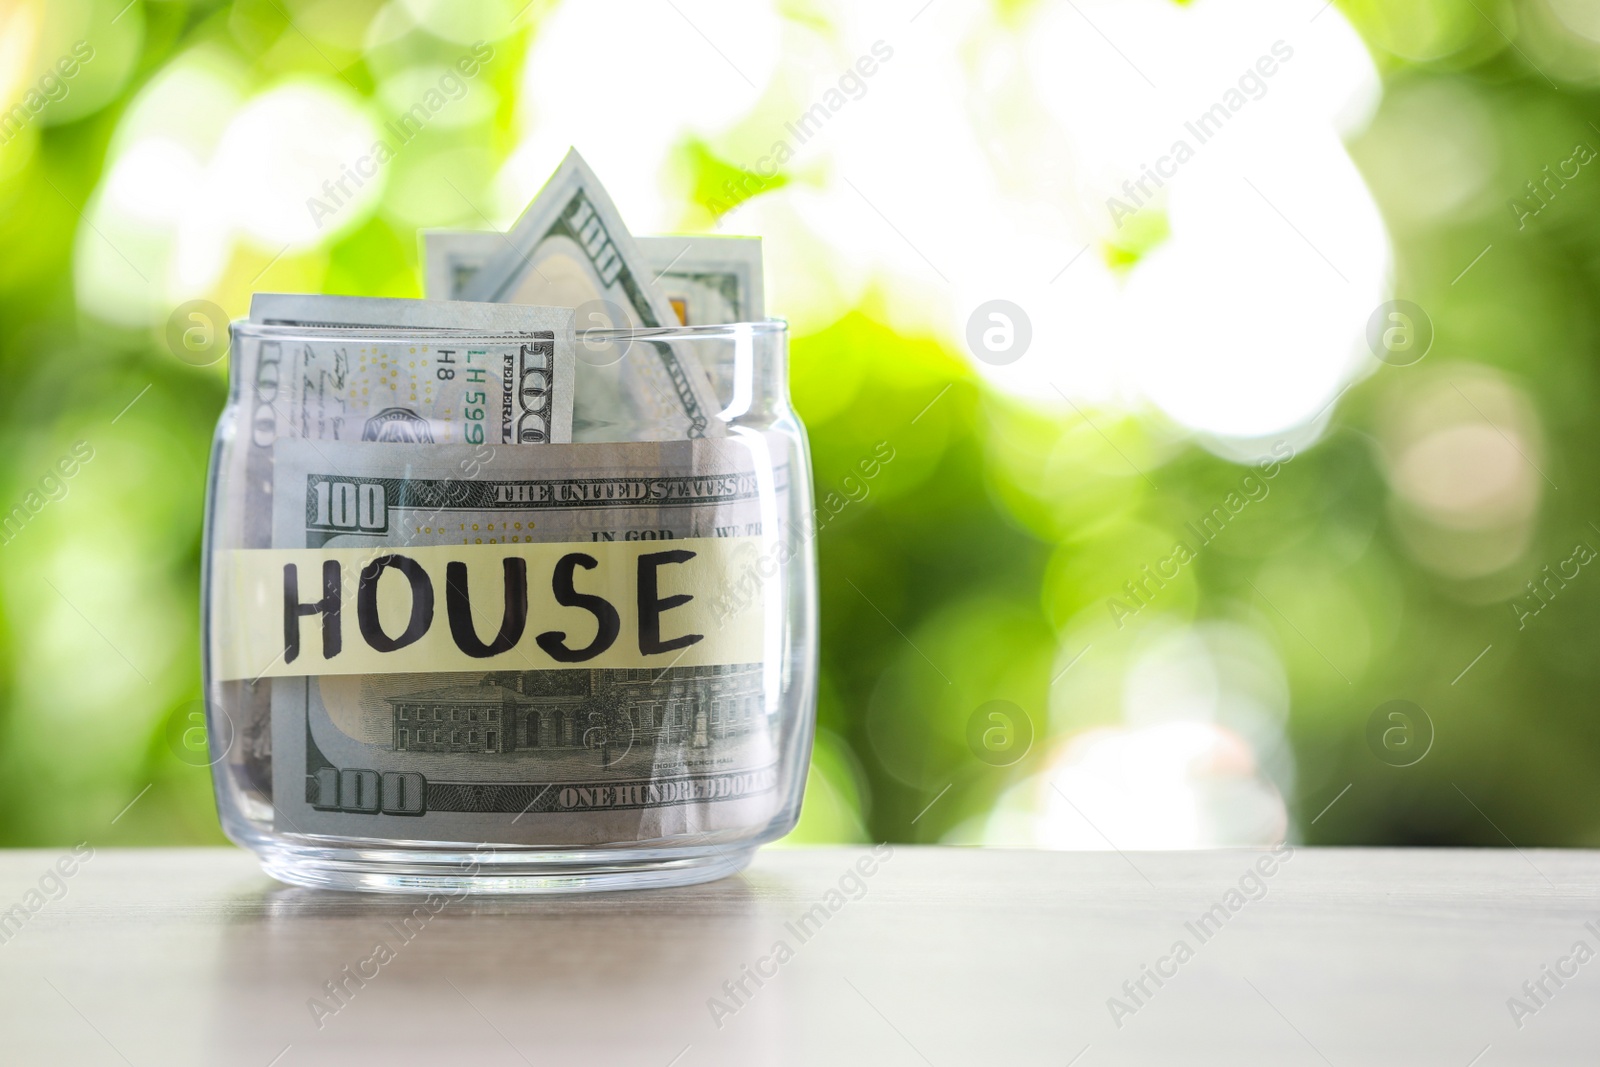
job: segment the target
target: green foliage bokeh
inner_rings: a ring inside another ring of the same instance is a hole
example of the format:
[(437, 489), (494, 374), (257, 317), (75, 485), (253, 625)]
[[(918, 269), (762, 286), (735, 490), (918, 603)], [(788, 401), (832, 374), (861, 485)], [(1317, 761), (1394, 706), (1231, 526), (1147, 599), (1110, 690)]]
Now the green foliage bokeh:
[[(1531, 221), (1506, 208), (1528, 182), (1579, 142), (1600, 144), (1600, 95), (1580, 84), (1555, 88), (1469, 1), (1340, 4), (1365, 37), (1385, 77), (1386, 103), (1350, 148), (1388, 219), (1398, 264), (1397, 290), (1427, 309), (1438, 331), (1430, 361), (1406, 382), (1380, 372), (1346, 394), (1326, 435), (1272, 484), (1272, 505), (1247, 514), (1223, 545), (1164, 591), (1163, 613), (1178, 620), (1243, 620), (1270, 636), (1288, 674), (1294, 780), (1282, 783), (1299, 836), (1332, 844), (1600, 844), (1600, 722), (1589, 703), (1600, 682), (1592, 635), (1600, 617), (1600, 576), (1576, 580), (1525, 630), (1507, 604), (1544, 565), (1568, 557), (1575, 539), (1600, 544), (1595, 375), (1600, 278), (1600, 179), (1587, 174)], [(1154, 418), (1025, 402), (996, 392), (947, 344), (893, 330), (880, 295), (872, 291), (850, 316), (792, 342), (793, 399), (811, 434), (817, 491), (850, 499), (817, 535), (824, 616), (819, 741), (800, 840), (939, 840), (980, 816), (1075, 733), (1119, 721), (1117, 695), (1088, 686), (1063, 698), (1055, 680), (1076, 649), (1067, 637), (1143, 564), (1167, 552), (1181, 526), (1231, 490), (1246, 468), (1197, 447)], [(123, 25), (80, 95), (88, 111), (31, 127), (0, 148), (0, 508), (25, 501), (79, 441), (93, 454), (0, 550), (0, 845), (218, 842), (207, 767), (174, 754), (185, 711), (199, 696), (198, 582), (204, 487), (213, 426), (225, 396), (225, 363), (198, 368), (172, 356), (163, 330), (111, 327), (75, 306), (74, 257), (99, 236), (85, 219), (121, 118), (140, 88), (182, 52), (208, 43), (251, 85), (305, 72), (370, 96), (376, 83), (360, 51), (316, 44), (287, 20), (309, 4), (136, 3), (117, 18)], [(1382, 458), (1387, 409), (1451, 366), (1489, 369), (1516, 383), (1542, 426), (1541, 476), (1551, 483), (1511, 582), (1493, 590), (1441, 580), (1404, 540)], [(416, 227), (379, 210), (324, 249), (275, 260), (267, 250), (236, 250), (216, 298), (237, 316), (254, 287), (418, 296)], [(1418, 144), (1406, 103), (1439, 86), (1467, 96), (1498, 145), (1487, 188), (1443, 216), (1411, 211), (1449, 138)], [(510, 61), (490, 71), (502, 104), (475, 124), (424, 131), (404, 168), (447, 157), (474, 173), (503, 158), (517, 89)], [(1438, 733), (1428, 760), (1402, 770), (1374, 759), (1365, 738), (1372, 709), (1398, 697), (1428, 708)], [(1010, 770), (975, 761), (966, 742), (969, 715), (988, 700), (1009, 700), (1031, 715), (1037, 754)], [(691, 139), (675, 154), (691, 224), (704, 213), (738, 163)], [(553, 5), (536, 3), (499, 49), (518, 56)], [(859, 500), (840, 490), (880, 446), (893, 452)], [(1107, 262), (1129, 264), (1139, 250), (1105, 247)], [(396, 169), (384, 196), (403, 197), (406, 169)], [(377, 5), (351, 5), (349, 20), (376, 18)], [(1026, 5), (1005, 3), (995, 18), (1013, 20)], [(87, 5), (106, 23), (121, 5)]]

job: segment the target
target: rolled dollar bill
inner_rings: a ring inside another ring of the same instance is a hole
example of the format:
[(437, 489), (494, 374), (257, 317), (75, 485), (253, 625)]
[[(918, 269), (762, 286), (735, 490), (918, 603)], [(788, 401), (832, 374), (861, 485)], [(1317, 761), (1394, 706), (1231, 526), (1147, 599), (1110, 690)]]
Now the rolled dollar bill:
[[(672, 235), (635, 238), (657, 285), (661, 288), (681, 325), (696, 326), (758, 321), (765, 318), (761, 246), (760, 237)], [(432, 299), (457, 300), (485, 264), (504, 248), (505, 235), (485, 231), (431, 230), (423, 232), (425, 294)], [(725, 407), (733, 402), (735, 369), (730, 345), (716, 351), (727, 357), (704, 364), (720, 403)], [(580, 384), (578, 403), (580, 419), (584, 420), (585, 390)], [(579, 364), (580, 383), (587, 375), (587, 364)]]
[[(436, 301), (293, 294), (256, 294), (252, 300), (251, 321), (268, 326), (312, 328), (327, 332), (262, 338), (256, 357), (280, 361), (278, 400), (256, 414), (280, 421), (271, 436), (333, 440), (351, 439), (360, 420), (358, 440), (404, 440), (414, 443), (539, 443), (570, 440), (574, 392), (574, 315), (571, 309)], [(280, 425), (298, 418), (300, 426)]]
[(500, 249), (467, 282), (459, 296), (468, 301), (566, 306), (576, 309), (583, 374), (582, 405), (574, 436), (580, 441), (681, 439), (723, 435), (725, 426), (715, 415), (721, 408), (709, 376), (692, 351), (678, 343), (643, 344), (602, 332), (611, 329), (654, 329), (678, 325), (677, 317), (597, 177), (574, 149), (567, 156), (512, 229), (500, 239)]

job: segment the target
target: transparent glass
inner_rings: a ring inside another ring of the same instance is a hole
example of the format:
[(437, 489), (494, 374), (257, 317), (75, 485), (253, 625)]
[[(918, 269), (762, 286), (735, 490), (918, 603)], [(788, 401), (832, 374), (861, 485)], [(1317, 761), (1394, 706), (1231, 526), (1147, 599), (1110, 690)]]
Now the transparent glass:
[[(207, 735), (222, 828), (281, 881), (312, 887), (449, 894), (563, 892), (687, 884), (732, 874), (797, 821), (815, 723), (817, 636), (812, 484), (805, 433), (787, 398), (787, 324), (776, 321), (674, 329), (585, 331), (577, 342), (575, 443), (550, 443), (514, 428), (512, 355), (523, 338), (466, 331), (413, 331), (234, 324), (230, 394), (215, 435), (208, 485), (202, 597)], [(702, 367), (720, 409), (695, 422), (660, 395), (596, 407), (592, 395), (625, 386), (635, 360)], [(489, 370), (458, 409), (443, 394), (465, 359)], [(375, 412), (368, 390), (410, 399)]]

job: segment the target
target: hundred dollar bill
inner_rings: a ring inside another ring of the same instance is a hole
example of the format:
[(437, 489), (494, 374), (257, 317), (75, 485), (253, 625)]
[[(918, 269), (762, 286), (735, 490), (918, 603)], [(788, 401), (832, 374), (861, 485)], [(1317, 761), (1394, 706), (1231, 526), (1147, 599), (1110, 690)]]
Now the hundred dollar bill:
[(266, 545), (274, 444), (281, 439), (356, 440), (420, 444), (529, 444), (570, 441), (574, 384), (573, 313), (570, 309), (286, 294), (257, 294), (252, 303), (252, 320), (265, 326), (294, 327), (280, 336), (250, 335), (238, 354), (250, 393), (245, 397), (249, 446), (244, 451), (247, 492), (244, 511), (246, 546)]
[[(227, 452), (229, 483), (243, 488), (235, 527), (212, 530), (213, 544), (258, 548), (270, 547), (273, 473), (277, 445), (291, 439), (324, 442), (355, 440), (395, 443), (525, 444), (571, 440), (573, 381), (573, 313), (571, 309), (258, 293), (251, 306), (256, 322), (299, 329), (276, 336), (245, 334), (233, 353), (232, 398), (241, 411), (239, 429)], [(270, 678), (224, 681), (226, 705), (238, 709), (234, 766), (248, 789), (266, 795), (271, 767)], [(440, 327), (462, 327), (504, 333), (460, 335)]]
[(490, 259), (500, 251), (509, 238), (496, 231), (436, 229), (422, 230), (422, 247), (424, 294), (427, 299), (460, 300), (470, 282)]
[[(700, 235), (636, 236), (635, 240), (655, 280), (662, 289), (682, 325), (721, 324), (762, 320), (765, 316), (761, 238)], [(468, 284), (491, 258), (504, 248), (505, 235), (490, 231), (436, 229), (423, 231), (425, 294), (431, 300), (460, 300)]]
[(685, 326), (757, 321), (765, 318), (761, 238), (699, 235), (663, 235), (638, 238), (639, 245), (680, 320)]
[[(353, 330), (288, 345), (291, 369), (303, 377), (282, 382), (288, 389), (277, 408), (303, 420), (321, 416), (331, 421), (325, 431), (311, 433), (303, 423), (292, 436), (348, 440), (348, 424), (367, 414), (359, 439), (411, 440), (417, 443), (570, 441), (574, 390), (574, 313), (568, 308), (488, 305), (464, 302), (290, 294), (256, 294), (252, 299), (251, 320), (262, 325)], [(427, 333), (434, 330), (499, 334), (462, 344)], [(271, 355), (283, 351), (270, 340), (261, 344)]]
[[(635, 239), (653, 275), (682, 325), (704, 325), (759, 321), (765, 318), (761, 245), (759, 237), (679, 236), (643, 236)], [(423, 232), (425, 294), (432, 299), (459, 300), (467, 285), (493, 256), (503, 248), (507, 238), (502, 234), (480, 231), (432, 230)], [(732, 346), (719, 346), (716, 351), (727, 358), (706, 362), (705, 369), (724, 408), (733, 402), (734, 359)]]
[[(769, 666), (780, 662), (782, 591), (773, 584), (733, 619), (715, 619), (703, 594), (768, 533), (761, 488), (787, 489), (789, 470), (767, 466), (767, 449), (727, 438), (719, 440), (583, 445), (561, 450), (441, 446), (419, 453), (360, 443), (281, 441), (274, 479), (273, 553), (238, 553), (220, 579), (232, 614), (262, 617), (260, 648), (213, 653), (225, 673), (249, 672), (290, 625), (299, 627), (294, 661), (273, 668), (273, 793), (279, 830), (408, 840), (593, 845), (747, 828), (774, 814), (785, 793), (779, 778), (779, 688)], [(651, 592), (635, 591), (633, 574), (643, 560), (651, 564)], [(335, 674), (339, 658), (354, 655), (365, 673)], [(290, 594), (279, 571), (290, 558), (299, 562)], [(433, 603), (419, 623), (419, 583)], [(328, 502), (343, 496), (357, 503), (337, 515)], [(328, 658), (330, 616), (338, 648)], [(516, 584), (507, 559), (523, 561)], [(617, 619), (607, 644), (605, 617)]]
[[(578, 328), (587, 331), (594, 327), (653, 328), (675, 325), (676, 316), (601, 184), (576, 151), (571, 151), (502, 242), (499, 250), (471, 277), (459, 295), (463, 300), (564, 306), (578, 309)], [(714, 388), (694, 353), (684, 343), (611, 343), (586, 335), (583, 340), (575, 434), (578, 441), (678, 439), (721, 435), (725, 430), (715, 414), (721, 409)]]

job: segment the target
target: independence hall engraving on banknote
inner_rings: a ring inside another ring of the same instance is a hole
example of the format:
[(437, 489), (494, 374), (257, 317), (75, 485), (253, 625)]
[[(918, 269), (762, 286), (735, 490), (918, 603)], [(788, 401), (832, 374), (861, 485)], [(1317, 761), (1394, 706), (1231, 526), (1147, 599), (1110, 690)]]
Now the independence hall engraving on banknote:
[(596, 747), (603, 744), (687, 744), (699, 747), (743, 735), (763, 724), (761, 666), (753, 665), (679, 667), (664, 672), (656, 669), (612, 669), (485, 673), (480, 684), (445, 686), (387, 697), (392, 710), (392, 741), (395, 751), (488, 753)]

